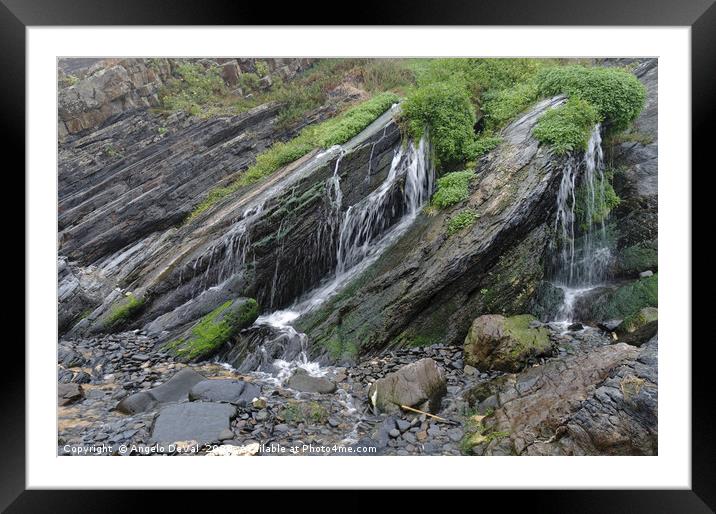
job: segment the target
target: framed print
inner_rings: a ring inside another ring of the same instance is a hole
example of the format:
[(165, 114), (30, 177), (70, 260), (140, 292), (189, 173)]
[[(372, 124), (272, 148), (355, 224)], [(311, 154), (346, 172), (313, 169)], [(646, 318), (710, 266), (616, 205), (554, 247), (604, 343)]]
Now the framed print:
[(358, 14), (357, 26), (297, 25), (290, 8), (269, 19), (264, 8), (217, 17), (191, 3), (110, 6), (6, 1), (2, 5), (7, 148), (26, 147), (26, 348), (17, 357), (26, 367), (8, 386), (2, 505), (11, 512), (77, 509), (71, 489), (83, 489), (85, 511), (120, 502), (121, 489), (529, 489), (529, 503), (561, 511), (709, 512), (715, 503), (705, 346), (691, 335), (691, 170), (705, 155), (704, 129), (713, 111), (713, 46), (716, 9), (707, 1), (657, 9), (645, 3), (585, 5), (579, 13), (555, 1), (539, 6), (491, 5), (489, 17), (475, 7), (448, 4), (432, 17), (428, 4), (412, 6), (405, 26), (394, 26), (403, 11), (387, 5), (380, 26)]

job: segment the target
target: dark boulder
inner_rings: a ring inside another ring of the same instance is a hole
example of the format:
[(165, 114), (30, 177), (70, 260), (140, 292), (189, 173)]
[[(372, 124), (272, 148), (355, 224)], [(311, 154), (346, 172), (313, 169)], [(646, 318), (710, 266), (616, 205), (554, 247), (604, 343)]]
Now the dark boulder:
[(217, 379), (211, 379), (202, 381), (193, 386), (188, 395), (190, 400), (194, 401), (199, 400), (199, 401), (222, 402), (231, 403), (240, 407), (244, 407), (250, 404), (254, 398), (260, 397), (260, 388), (252, 383), (239, 380)]
[(162, 407), (155, 422), (150, 439), (151, 443), (172, 443), (180, 441), (195, 441), (199, 444), (203, 444), (220, 441), (223, 434), (230, 429), (230, 420), (236, 416), (236, 408), (230, 404), (224, 403), (198, 402), (186, 402), (188, 403), (170, 404)]
[(316, 377), (309, 375), (303, 368), (298, 368), (288, 380), (287, 386), (298, 391), (323, 394), (328, 394), (336, 391), (336, 384), (330, 380), (320, 377)]

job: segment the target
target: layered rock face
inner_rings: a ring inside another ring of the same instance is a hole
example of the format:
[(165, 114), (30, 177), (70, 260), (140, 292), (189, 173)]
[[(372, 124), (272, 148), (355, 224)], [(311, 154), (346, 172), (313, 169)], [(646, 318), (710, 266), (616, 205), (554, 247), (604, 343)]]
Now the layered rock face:
[(348, 288), (352, 294), (338, 296), (317, 312), (298, 320), (298, 327), (307, 333), (318, 356), (328, 342), (336, 340), (358, 347), (362, 353), (378, 352), (393, 345), (437, 341), (461, 345), (475, 316), (487, 312), (498, 305), (505, 314), (525, 313), (534, 292), (544, 275), (543, 257), (550, 238), (546, 224), (554, 207), (555, 190), (560, 179), (560, 161), (532, 137), (531, 131), (540, 115), (564, 100), (557, 98), (541, 102), (503, 130), (503, 144), (478, 162), (476, 180), (466, 204), (479, 215), (476, 224), (458, 236), (448, 236), (445, 228), (448, 218), (458, 211), (459, 206), (429, 217), (421, 214), (405, 236), (392, 247), (365, 273)]
[[(242, 72), (256, 73), (259, 61), (265, 64), (266, 69), (260, 86), (268, 88), (275, 79), (290, 80), (299, 72), (312, 64), (312, 59), (283, 58), (279, 59), (234, 58), (208, 59), (176, 59), (155, 58), (151, 59), (65, 59), (60, 61), (58, 81), (61, 87), (58, 98), (58, 134), (61, 142), (73, 135), (81, 135), (99, 127), (112, 118), (126, 112), (160, 106), (161, 102), (158, 96), (160, 89), (173, 75), (177, 66), (184, 62), (197, 62), (206, 67), (219, 67), (222, 77), (229, 87), (236, 86)], [(250, 92), (235, 89), (238, 97)]]

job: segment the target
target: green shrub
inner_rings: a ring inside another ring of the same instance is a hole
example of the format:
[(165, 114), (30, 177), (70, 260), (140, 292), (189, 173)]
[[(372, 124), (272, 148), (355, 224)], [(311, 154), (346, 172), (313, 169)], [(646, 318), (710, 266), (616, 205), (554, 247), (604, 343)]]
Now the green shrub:
[(476, 120), (475, 109), (465, 86), (459, 82), (438, 82), (415, 88), (402, 104), (403, 124), (408, 134), (415, 140), (420, 139), (427, 128), (435, 153), (437, 163), (463, 162), (473, 157), (474, 148), (473, 143), (475, 138), (474, 127)]
[(587, 102), (578, 98), (570, 98), (566, 103), (558, 107), (550, 109), (541, 116), (533, 130), (533, 134), (539, 141), (550, 145), (556, 154), (562, 154), (575, 150), (585, 150), (593, 128), (598, 120), (598, 115), (595, 109)]
[(181, 110), (194, 115), (199, 114), (204, 107), (216, 101), (218, 95), (226, 94), (226, 88), (217, 65), (206, 69), (198, 63), (185, 63), (178, 66), (176, 72), (178, 78), (170, 79), (167, 84), (160, 92), (159, 96), (165, 109), (176, 111)]
[(473, 225), (479, 217), (479, 214), (475, 211), (471, 209), (465, 209), (450, 218), (447, 227), (447, 233), (449, 236)]
[(473, 148), (471, 152), (474, 158), (479, 157), (487, 153), (497, 147), (502, 140), (502, 138), (498, 136), (495, 136), (489, 133), (485, 133), (476, 139), (472, 144)]
[(431, 201), (432, 206), (442, 209), (454, 205), (467, 199), (469, 195), (469, 183), (475, 176), (475, 171), (465, 170), (456, 172), (448, 173), (437, 180), (437, 189)]
[(588, 102), (595, 108), (600, 119), (609, 123), (613, 131), (617, 132), (627, 128), (632, 121), (637, 117), (643, 108), (646, 97), (646, 89), (633, 74), (618, 68), (573, 66), (554, 67), (543, 70), (538, 75), (539, 92), (543, 95), (553, 95), (564, 93), (571, 98), (579, 98)]
[(482, 105), (482, 109), (485, 119), (485, 125), (486, 129), (496, 129), (500, 128), (513, 118), (528, 108), (538, 98), (538, 88), (536, 83), (532, 80), (517, 84), (513, 87), (491, 91), (485, 93)]

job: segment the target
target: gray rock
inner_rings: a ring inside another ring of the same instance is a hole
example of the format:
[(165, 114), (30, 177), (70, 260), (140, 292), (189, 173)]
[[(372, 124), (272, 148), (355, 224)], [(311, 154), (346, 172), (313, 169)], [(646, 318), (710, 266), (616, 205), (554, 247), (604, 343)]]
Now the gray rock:
[(133, 394), (121, 400), (115, 408), (118, 411), (130, 415), (150, 410), (156, 407), (159, 403), (155, 397), (149, 391), (142, 391)]
[(383, 378), (376, 380), (369, 388), (369, 397), (372, 404), (381, 412), (400, 412), (400, 405), (420, 408), (432, 412), (437, 412), (440, 407), (441, 400), (447, 391), (444, 372), (432, 358), (425, 358), (401, 368), (396, 372), (390, 373)]
[(188, 395), (189, 399), (193, 401), (197, 400), (219, 402), (227, 402), (242, 407), (249, 405), (255, 398), (259, 397), (261, 392), (259, 387), (253, 384), (244, 381), (223, 379), (211, 379), (202, 381), (193, 386)]
[(186, 402), (188, 403), (170, 404), (162, 407), (156, 420), (152, 431), (151, 438), (151, 443), (172, 443), (178, 441), (186, 441), (193, 440), (200, 444), (218, 441), (225, 431), (230, 430), (230, 421), (236, 414), (236, 408), (231, 405), (223, 403), (197, 402)]
[(639, 277), (642, 278), (644, 278), (649, 277), (653, 275), (653, 273), (651, 270), (647, 270), (640, 273), (639, 272)]
[(60, 383), (58, 386), (58, 405), (61, 406), (68, 405), (76, 402), (80, 400), (84, 397), (84, 392), (81, 385), (74, 383)]
[(299, 367), (290, 378), (287, 384), (287, 386), (298, 391), (325, 394), (332, 393), (336, 390), (336, 384), (330, 380), (320, 377), (314, 377), (309, 375)]
[(389, 431), (389, 433), (390, 437), (395, 438), (396, 438), (400, 437), (401, 433), (400, 430), (396, 429), (393, 429)]
[(204, 376), (190, 368), (186, 367), (179, 371), (169, 380), (163, 384), (150, 390), (152, 394), (158, 401), (163, 403), (187, 400), (189, 392), (193, 386), (202, 381), (207, 380)]

